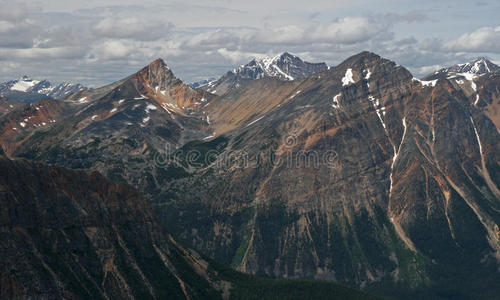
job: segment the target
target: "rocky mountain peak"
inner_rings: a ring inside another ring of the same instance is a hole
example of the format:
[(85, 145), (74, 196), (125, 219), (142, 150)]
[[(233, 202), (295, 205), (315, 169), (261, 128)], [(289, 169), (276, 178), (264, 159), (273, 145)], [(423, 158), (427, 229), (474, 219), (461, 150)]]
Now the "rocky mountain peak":
[(152, 62), (142, 69), (139, 73), (144, 72), (148, 72), (153, 75), (158, 76), (173, 76), (172, 72), (163, 59), (159, 58)]
[(161, 88), (167, 88), (175, 83), (177, 84), (180, 80), (176, 78), (163, 59), (158, 58), (145, 67), (137, 73), (134, 76), (140, 79), (141, 82), (146, 86), (150, 86), (154, 88), (158, 87)]
[(127, 94), (131, 91), (128, 88), (122, 89), (123, 86), (133, 87), (132, 92), (134, 97), (152, 99), (166, 110), (170, 111), (166, 105), (168, 104), (175, 108), (175, 110), (179, 112), (186, 108), (190, 108), (193, 106), (198, 105), (206, 100), (205, 96), (206, 92), (202, 91), (196, 91), (180, 79), (175, 76), (164, 60), (158, 58), (142, 69), (125, 80), (117, 90), (116, 97), (126, 98), (132, 95)]
[(346, 86), (352, 83), (358, 82), (363, 79), (368, 81), (368, 86), (370, 85), (369, 81), (376, 81), (383, 82), (386, 84), (395, 84), (403, 82), (410, 82), (413, 77), (411, 73), (408, 70), (392, 61), (384, 58), (374, 53), (367, 51), (363, 51), (346, 59), (346, 60), (334, 68), (330, 69), (329, 74), (336, 74), (340, 71), (343, 76), (341, 85)]
[(282, 57), (287, 57), (298, 58), (297, 56), (293, 55), (288, 52), (287, 53), (286, 51), (282, 53), (281, 56)]
[(157, 58), (147, 66), (148, 68), (161, 67), (166, 68), (168, 69), (167, 65), (163, 59), (161, 58)]
[(364, 65), (365, 64), (372, 64), (377, 62), (381, 60), (382, 58), (378, 55), (374, 53), (367, 51), (363, 51), (346, 59), (346, 60), (339, 65), (340, 66), (354, 66), (358, 64)]

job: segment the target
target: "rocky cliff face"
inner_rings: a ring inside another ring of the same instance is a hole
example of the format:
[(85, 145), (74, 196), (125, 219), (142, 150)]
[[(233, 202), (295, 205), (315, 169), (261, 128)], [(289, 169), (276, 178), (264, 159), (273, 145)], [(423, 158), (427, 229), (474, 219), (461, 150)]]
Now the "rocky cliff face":
[[(322, 299), (326, 295), (338, 299), (378, 299), (336, 284), (296, 282), (277, 282), (242, 275), (206, 260), (194, 251), (180, 244), (158, 225), (145, 199), (127, 185), (112, 183), (96, 172), (88, 173), (31, 163), (23, 160), (13, 161), (4, 158), (0, 150), (0, 295), (2, 299), (227, 299), (257, 299), (279, 295), (284, 299), (300, 295), (315, 299)], [(291, 293), (297, 286), (301, 288)]]
[(98, 173), (89, 174), (29, 163), (25, 161), (11, 161), (0, 157), (0, 225), (1, 244), (0, 251), (0, 297), (4, 299), (26, 299), (34, 297), (41, 299), (67, 298), (76, 299), (149, 299), (218, 298), (225, 290), (216, 288), (224, 282), (212, 282), (206, 271), (209, 266), (200, 257), (181, 246), (155, 224), (145, 200), (129, 187), (110, 183)]
[[(246, 273), (280, 277), (314, 277), (387, 292), (392, 296), (415, 297), (492, 298), (497, 292), (495, 282), (499, 281), (500, 137), (498, 126), (499, 73), (420, 81), (404, 68), (369, 52), (364, 52), (350, 58), (338, 66), (301, 80), (285, 81), (269, 78), (253, 81), (220, 97), (190, 89), (171, 77), (159, 61), (130, 77), (107, 87), (74, 95), (65, 101), (78, 112), (62, 124), (24, 142), (16, 150), (16, 154), (61, 165), (101, 170), (107, 177), (129, 182), (147, 195), (164, 226), (202, 251)], [(134, 105), (164, 105), (165, 110), (151, 110), (151, 119), (144, 123), (137, 117), (128, 120), (132, 127), (125, 127), (119, 121), (134, 115)], [(161, 124), (172, 134), (165, 138), (151, 130)], [(176, 146), (175, 154), (159, 150), (166, 144)], [(127, 158), (117, 163), (116, 154), (125, 153)], [(102, 122), (92, 122), (92, 116), (102, 114)], [(133, 127), (137, 133), (126, 140), (119, 137), (129, 135)]]

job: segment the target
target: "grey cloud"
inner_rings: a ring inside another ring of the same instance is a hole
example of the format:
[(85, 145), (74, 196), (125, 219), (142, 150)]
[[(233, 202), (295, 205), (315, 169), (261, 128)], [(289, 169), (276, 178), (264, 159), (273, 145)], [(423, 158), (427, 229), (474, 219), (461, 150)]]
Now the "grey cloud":
[(363, 17), (345, 17), (326, 24), (321, 23), (312, 25), (306, 27), (297, 25), (289, 25), (277, 27), (268, 27), (257, 31), (252, 35), (248, 37), (250, 43), (259, 43), (271, 45), (309, 45), (312, 43), (329, 43), (352, 44), (363, 42), (369, 40), (378, 36), (385, 28), (380, 26), (374, 20)]
[(387, 27), (378, 25), (374, 20), (362, 17), (345, 17), (326, 24), (317, 24), (307, 27), (296, 25), (286, 25), (277, 27), (267, 26), (263, 28), (244, 28), (216, 29), (196, 34), (186, 39), (181, 45), (182, 48), (193, 49), (213, 50), (222, 48), (236, 50), (244, 47), (247, 51), (258, 48), (267, 48), (277, 46), (311, 46), (311, 44), (339, 44), (346, 45), (364, 42), (383, 36), (387, 36)]
[(0, 48), (0, 57), (6, 60), (9, 59), (32, 59), (55, 58), (59, 59), (72, 58), (81, 58), (85, 52), (85, 48), (56, 47), (58, 48), (39, 48), (17, 49), (10, 49)]
[(6, 30), (0, 31), (0, 47), (7, 48), (32, 48), (34, 39), (39, 35), (39, 31), (37, 28), (27, 25), (14, 24), (11, 28), (10, 24), (0, 21), (0, 25)]
[(154, 12), (165, 12), (173, 13), (190, 14), (199, 12), (205, 14), (214, 14), (212, 13), (221, 14), (245, 14), (246, 12), (242, 10), (228, 8), (221, 6), (211, 6), (195, 4), (196, 3), (191, 4), (187, 2), (171, 4), (165, 4), (163, 1), (154, 5), (149, 6), (141, 5), (106, 5), (85, 9), (79, 9), (75, 11), (75, 14), (84, 15), (116, 16), (118, 14), (122, 15), (125, 14), (135, 14), (143, 12), (149, 13)]
[(407, 37), (409, 38), (406, 38), (394, 41), (394, 44), (401, 47), (404, 46), (409, 45), (413, 45), (419, 42), (418, 41), (416, 38), (412, 37)]
[(310, 14), (309, 13), (308, 20), (313, 20), (317, 18), (320, 14), (320, 12), (314, 12)]
[(0, 20), (8, 21), (14, 23), (18, 23), (26, 20), (27, 16), (31, 13), (38, 11), (41, 9), (37, 4), (20, 2), (6, 1), (1, 3)]
[(125, 38), (146, 41), (150, 41), (166, 37), (173, 28), (173, 24), (167, 23), (146, 22), (145, 20), (137, 18), (113, 18), (109, 17), (102, 20), (93, 26), (92, 31), (98, 36), (109, 38), (116, 38), (121, 39)]
[(33, 8), (23, 3), (6, 2), (1, 4), (0, 17), (0, 47), (7, 48), (29, 48), (33, 46), (33, 39), (40, 35), (41, 29), (37, 26), (33, 20), (28, 18), (29, 12), (33, 11)]
[(222, 7), (212, 7), (195, 4), (184, 3), (169, 4), (161, 3), (150, 5), (126, 5), (104, 6), (77, 10), (74, 14), (81, 17), (92, 17), (122, 19), (134, 18), (138, 18), (151, 24), (163, 24), (166, 20), (178, 27), (214, 26), (226, 26), (229, 22), (240, 23), (243, 21), (242, 16), (246, 17), (246, 12)]
[(212, 50), (217, 49), (221, 47), (237, 47), (243, 43), (248, 35), (255, 31), (253, 29), (239, 28), (226, 28), (222, 29), (210, 29), (204, 32), (198, 33), (185, 39), (181, 44), (180, 48), (191, 49), (195, 49)]
[(431, 20), (427, 15), (419, 11), (409, 11), (411, 12), (403, 13), (404, 14), (396, 13), (388, 13), (384, 15), (384, 19), (389, 22), (394, 23), (404, 22), (409, 23), (419, 23), (429, 21)]

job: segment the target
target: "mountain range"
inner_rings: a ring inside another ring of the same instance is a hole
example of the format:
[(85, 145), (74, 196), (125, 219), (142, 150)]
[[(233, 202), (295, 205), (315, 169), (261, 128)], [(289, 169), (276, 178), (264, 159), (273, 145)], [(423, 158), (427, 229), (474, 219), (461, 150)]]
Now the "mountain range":
[[(36, 166), (55, 165), (62, 170), (81, 169), (102, 174), (100, 181), (130, 186), (146, 199), (151, 208), (148, 212), (156, 224), (153, 231), (165, 230), (194, 249), (238, 271), (263, 277), (305, 278), (338, 282), (384, 296), (408, 299), (494, 299), (499, 294), (500, 266), (500, 72), (494, 64), (483, 59), (441, 70), (420, 80), (394, 62), (369, 52), (361, 52), (330, 69), (324, 64), (309, 64), (288, 53), (269, 59), (255, 60), (200, 88), (193, 88), (178, 79), (163, 60), (158, 59), (131, 76), (101, 88), (79, 91), (59, 101), (47, 100), (13, 108), (0, 118), (0, 142), (8, 158), (35, 160)], [(124, 217), (137, 210), (124, 211)], [(126, 224), (137, 224), (136, 218)]]
[(61, 99), (79, 91), (87, 89), (87, 88), (80, 84), (62, 83), (55, 85), (46, 80), (34, 80), (24, 75), (23, 77), (2, 83), (0, 83), (0, 94), (6, 97), (10, 100), (21, 102), (34, 102), (38, 100), (48, 98)]

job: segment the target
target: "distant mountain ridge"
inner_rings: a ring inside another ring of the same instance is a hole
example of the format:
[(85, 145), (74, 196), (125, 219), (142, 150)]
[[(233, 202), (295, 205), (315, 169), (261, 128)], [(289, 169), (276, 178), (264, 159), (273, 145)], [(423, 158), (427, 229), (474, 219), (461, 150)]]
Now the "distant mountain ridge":
[(329, 69), (325, 63), (311, 63), (303, 61), (302, 59), (287, 52), (282, 54), (274, 57), (267, 57), (258, 59), (254, 59), (246, 65), (238, 67), (237, 69), (232, 71), (232, 73), (239, 75), (243, 78), (254, 79), (259, 79), (265, 77), (275, 77), (284, 80), (293, 80), (310, 76), (312, 74)]
[(23, 102), (33, 102), (45, 98), (61, 99), (69, 95), (79, 91), (89, 89), (86, 87), (77, 83), (76, 84), (64, 82), (57, 85), (54, 85), (47, 80), (35, 80), (25, 75), (23, 77), (5, 82), (0, 84), (0, 93), (11, 100)]
[(192, 88), (198, 88), (206, 85), (216, 80), (216, 78), (212, 78), (214, 77), (207, 79), (190, 83), (191, 84), (187, 84)]
[(440, 69), (428, 75), (423, 79), (428, 80), (433, 80), (442, 78), (446, 78), (452, 76), (462, 75), (463, 76), (468, 77), (476, 75), (482, 75), (498, 71), (500, 70), (500, 67), (484, 57), (480, 57), (476, 59), (467, 63), (457, 64), (450, 67)]
[(292, 81), (298, 79), (304, 79), (316, 73), (328, 70), (326, 63), (312, 63), (304, 61), (300, 58), (287, 52), (273, 57), (255, 58), (245, 65), (242, 65), (235, 69), (227, 73), (219, 79), (200, 87), (210, 92), (219, 95), (224, 94), (229, 91), (237, 88), (246, 82), (269, 77), (276, 78), (285, 81)]

